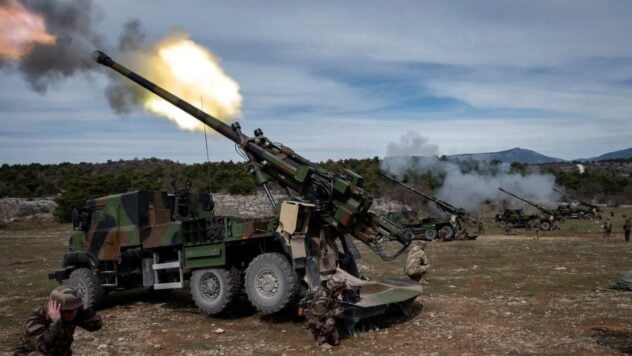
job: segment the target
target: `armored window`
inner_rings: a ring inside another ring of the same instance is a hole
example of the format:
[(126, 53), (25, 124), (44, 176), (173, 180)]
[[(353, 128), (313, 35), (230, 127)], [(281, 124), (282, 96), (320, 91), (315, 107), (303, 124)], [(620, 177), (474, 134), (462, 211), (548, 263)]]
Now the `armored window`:
[(92, 224), (95, 225), (97, 230), (102, 229), (108, 229), (116, 226), (116, 222), (115, 218), (111, 216), (106, 213), (105, 209), (101, 208), (97, 208), (99, 209), (95, 209), (92, 215)]
[(97, 224), (103, 219), (104, 211), (101, 207), (100, 209), (97, 209), (93, 210), (91, 218), (92, 223)]

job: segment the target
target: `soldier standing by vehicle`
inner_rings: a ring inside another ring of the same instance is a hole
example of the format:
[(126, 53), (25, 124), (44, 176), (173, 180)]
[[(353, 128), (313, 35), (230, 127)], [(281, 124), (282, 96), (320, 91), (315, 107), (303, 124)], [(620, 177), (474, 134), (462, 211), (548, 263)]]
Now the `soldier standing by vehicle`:
[(603, 223), (603, 237), (605, 240), (609, 240), (612, 230), (612, 224), (610, 220), (610, 218), (606, 218)]
[(15, 355), (62, 355), (67, 356), (72, 354), (71, 346), (76, 325), (88, 331), (95, 331), (101, 329), (102, 323), (101, 317), (91, 309), (84, 309), (82, 300), (74, 289), (66, 286), (59, 286), (52, 291), (48, 302), (34, 311), (24, 325), (23, 335), (17, 348)]
[(427, 272), (430, 266), (428, 258), (425, 252), (425, 248), (427, 244), (425, 242), (421, 242), (421, 243), (414, 245), (411, 249), (407, 257), (405, 271), (409, 278), (418, 282), (420, 282), (423, 277)]
[(484, 234), (485, 230), (484, 231), (484, 226), (482, 220), (479, 219), (477, 222), (477, 234), (480, 235)]
[(535, 231), (534, 240), (539, 240), (540, 236), (541, 226), (541, 222), (539, 218), (538, 219), (534, 219), (531, 225), (532, 229)]
[(630, 240), (630, 236), (632, 228), (632, 219), (631, 217), (627, 217), (624, 215), (622, 216), (626, 219), (625, 220), (623, 227), (624, 233), (624, 238), (626, 242), (629, 242)]

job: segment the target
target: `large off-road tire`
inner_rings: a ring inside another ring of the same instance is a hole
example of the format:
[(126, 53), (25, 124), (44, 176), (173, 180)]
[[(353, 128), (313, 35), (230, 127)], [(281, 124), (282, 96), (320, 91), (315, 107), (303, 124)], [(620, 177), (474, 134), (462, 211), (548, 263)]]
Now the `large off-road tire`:
[(583, 216), (584, 219), (588, 219), (591, 220), (595, 218), (594, 214), (591, 212), (587, 212), (589, 213), (585, 213)]
[(450, 226), (446, 226), (448, 225), (444, 226), (439, 230), (439, 235), (442, 239), (446, 241), (448, 240), (452, 240), (454, 236), (454, 229)]
[(72, 271), (70, 275), (68, 284), (71, 288), (75, 289), (82, 298), (84, 307), (87, 308), (98, 308), (102, 300), (104, 293), (100, 282), (97, 276), (88, 268), (79, 268)]
[(249, 300), (256, 309), (265, 314), (270, 314), (281, 310), (289, 304), (296, 296), (299, 290), (299, 280), (296, 272), (286, 257), (279, 253), (265, 253), (254, 258), (250, 263), (246, 271), (245, 280), (245, 289)]
[(207, 314), (214, 315), (224, 312), (229, 305), (236, 299), (241, 289), (239, 271), (235, 269), (210, 268), (212, 269), (202, 269), (193, 271), (190, 283), (190, 287), (193, 300), (198, 307)]
[(548, 221), (542, 221), (540, 224), (540, 229), (546, 231), (550, 230), (552, 227), (551, 223)]
[(501, 220), (496, 222), (496, 226), (501, 229), (505, 229), (507, 226), (507, 222), (503, 220)]
[(429, 229), (424, 231), (424, 236), (426, 240), (430, 241), (435, 239), (437, 235), (437, 231), (434, 229)]

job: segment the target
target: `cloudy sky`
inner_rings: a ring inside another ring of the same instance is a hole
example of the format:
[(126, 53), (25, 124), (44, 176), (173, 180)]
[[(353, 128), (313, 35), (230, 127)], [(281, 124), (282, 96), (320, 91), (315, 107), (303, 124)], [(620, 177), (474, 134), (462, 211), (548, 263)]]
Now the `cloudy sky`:
[[(261, 127), (266, 135), (313, 160), (383, 156), (389, 144), (412, 132), (425, 138), (427, 144), (437, 145), (439, 154), (487, 152), (519, 147), (566, 159), (595, 156), (606, 152), (632, 147), (632, 2), (628, 1), (314, 1), (109, 1), (96, 4), (89, 10), (103, 50), (115, 49), (126, 22), (138, 18), (149, 42), (160, 39), (176, 27), (186, 31), (194, 41), (209, 48), (218, 57), (226, 73), (238, 82), (243, 100), (241, 124), (246, 133)], [(206, 160), (202, 133), (181, 131), (173, 124), (137, 109), (123, 116), (112, 113), (104, 93), (109, 80), (104, 70), (80, 72), (67, 77), (61, 77), (36, 92), (15, 63), (0, 65), (0, 163), (53, 163), (159, 157), (190, 163)], [(211, 160), (240, 160), (231, 143), (217, 135), (208, 141)]]

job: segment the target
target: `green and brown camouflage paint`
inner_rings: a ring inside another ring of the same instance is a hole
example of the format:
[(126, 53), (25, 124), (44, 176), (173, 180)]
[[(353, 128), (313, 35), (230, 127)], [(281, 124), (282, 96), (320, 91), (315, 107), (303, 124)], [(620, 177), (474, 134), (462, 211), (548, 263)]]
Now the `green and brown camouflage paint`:
[[(209, 256), (214, 256), (218, 250), (218, 244), (255, 238), (271, 237), (276, 229), (276, 223), (274, 219), (247, 220), (231, 217), (214, 216), (208, 201), (212, 201), (209, 195), (204, 193), (188, 194), (186, 204), (186, 216), (178, 215), (176, 199), (169, 199), (167, 192), (147, 191), (135, 191), (126, 193), (112, 195), (87, 201), (84, 209), (87, 213), (89, 222), (85, 231), (75, 231), (71, 237), (70, 246), (71, 251), (88, 251), (100, 261), (116, 261), (120, 259), (122, 251), (127, 248), (140, 247), (148, 250), (165, 247), (180, 247), (197, 251), (196, 257), (205, 252)], [(209, 262), (213, 266), (218, 265), (217, 261)]]

